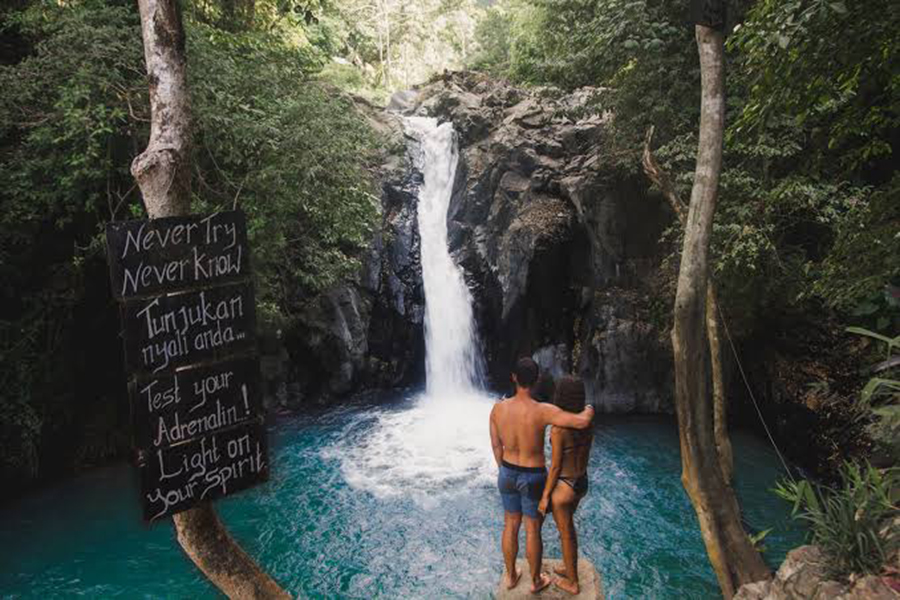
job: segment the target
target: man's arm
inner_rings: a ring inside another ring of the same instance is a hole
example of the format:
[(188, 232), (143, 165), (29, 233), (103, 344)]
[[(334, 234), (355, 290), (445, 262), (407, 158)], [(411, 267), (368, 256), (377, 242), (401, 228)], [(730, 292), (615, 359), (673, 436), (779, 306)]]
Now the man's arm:
[(551, 464), (542, 497), (537, 510), (542, 514), (546, 514), (550, 503), (551, 494), (558, 481), (562, 466), (562, 433), (559, 429), (555, 428), (551, 430), (551, 436), (552, 453)]
[(496, 404), (491, 412), (489, 421), (490, 427), (490, 434), (493, 454), (498, 467), (501, 465), (503, 458), (503, 447), (501, 439), (500, 441), (499, 431), (495, 419)]
[(576, 414), (565, 411), (554, 405), (550, 404), (541, 404), (542, 414), (547, 424), (574, 429), (585, 429), (591, 426), (594, 414), (594, 408), (589, 405), (580, 413)]

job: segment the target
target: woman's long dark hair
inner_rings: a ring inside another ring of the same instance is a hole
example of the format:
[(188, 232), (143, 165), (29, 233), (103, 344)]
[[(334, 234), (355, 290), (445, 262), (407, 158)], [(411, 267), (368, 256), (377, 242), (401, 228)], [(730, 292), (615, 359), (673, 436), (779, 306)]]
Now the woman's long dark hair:
[(584, 410), (586, 393), (584, 383), (580, 378), (569, 375), (566, 375), (556, 381), (553, 403), (562, 409), (574, 413), (579, 413)]

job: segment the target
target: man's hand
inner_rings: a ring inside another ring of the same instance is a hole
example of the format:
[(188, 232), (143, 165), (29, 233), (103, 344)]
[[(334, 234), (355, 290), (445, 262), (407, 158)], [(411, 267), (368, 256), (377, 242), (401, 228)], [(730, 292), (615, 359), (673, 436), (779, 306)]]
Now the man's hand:
[(541, 408), (547, 423), (555, 426), (576, 429), (585, 429), (591, 426), (594, 414), (594, 410), (591, 405), (587, 405), (582, 412), (575, 414), (565, 411), (554, 405), (548, 404), (542, 404)]

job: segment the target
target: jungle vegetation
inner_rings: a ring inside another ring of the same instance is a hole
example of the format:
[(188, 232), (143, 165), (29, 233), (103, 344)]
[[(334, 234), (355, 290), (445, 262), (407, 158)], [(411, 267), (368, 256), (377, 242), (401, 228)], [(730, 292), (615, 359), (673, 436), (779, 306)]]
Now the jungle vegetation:
[[(381, 141), (352, 107), (361, 102), (382, 103), (393, 93), (451, 69), (471, 69), (556, 94), (590, 85), (594, 103), (614, 115), (605, 153), (623, 175), (641, 179), (641, 153), (647, 129), (654, 126), (654, 152), (684, 198), (691, 187), (697, 140), (699, 74), (696, 46), (684, 4), (654, 0), (426, 0), (186, 0), (182, 3), (194, 124), (194, 210), (240, 207), (248, 213), (263, 327), (293, 327), (305, 301), (355, 270), (378, 214), (374, 170)], [(713, 231), (712, 269), (733, 335), (746, 340), (789, 343), (816, 332), (801, 351), (822, 358), (822, 378), (805, 382), (844, 419), (867, 429), (878, 454), (896, 463), (900, 375), (895, 358), (900, 324), (900, 177), (896, 169), (900, 127), (900, 6), (890, 0), (741, 0), (731, 5), (726, 51), (727, 106), (724, 167)], [(147, 139), (149, 112), (137, 8), (127, 0), (17, 0), (0, 11), (0, 276), (3, 282), (0, 321), (0, 470), (8, 494), (32, 482), (122, 455), (129, 448), (117, 316), (108, 288), (103, 240), (104, 223), (145, 214), (128, 167)], [(854, 388), (833, 389), (826, 369), (849, 364)], [(675, 226), (667, 233), (675, 273), (681, 231)], [(667, 283), (674, 298), (674, 275)]]

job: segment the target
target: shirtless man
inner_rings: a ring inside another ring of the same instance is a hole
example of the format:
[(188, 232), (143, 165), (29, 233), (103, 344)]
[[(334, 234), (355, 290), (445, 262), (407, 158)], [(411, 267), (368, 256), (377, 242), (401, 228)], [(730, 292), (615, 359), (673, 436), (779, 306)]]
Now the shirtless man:
[(544, 454), (545, 429), (549, 425), (585, 430), (592, 424), (593, 408), (588, 406), (578, 414), (567, 412), (553, 405), (536, 402), (531, 396), (530, 389), (538, 379), (538, 367), (531, 358), (522, 358), (517, 363), (512, 378), (516, 385), (516, 395), (495, 405), (490, 414), (490, 432), (494, 456), (499, 468), (498, 485), (505, 513), (502, 547), (508, 577), (507, 586), (511, 589), (517, 585), (521, 574), (516, 571), (516, 559), (518, 551), (518, 534), (524, 513), (526, 534), (526, 555), (532, 576), (531, 592), (535, 593), (547, 587), (552, 581), (541, 571), (543, 550), (541, 535), (543, 516), (538, 510), (547, 477)]

